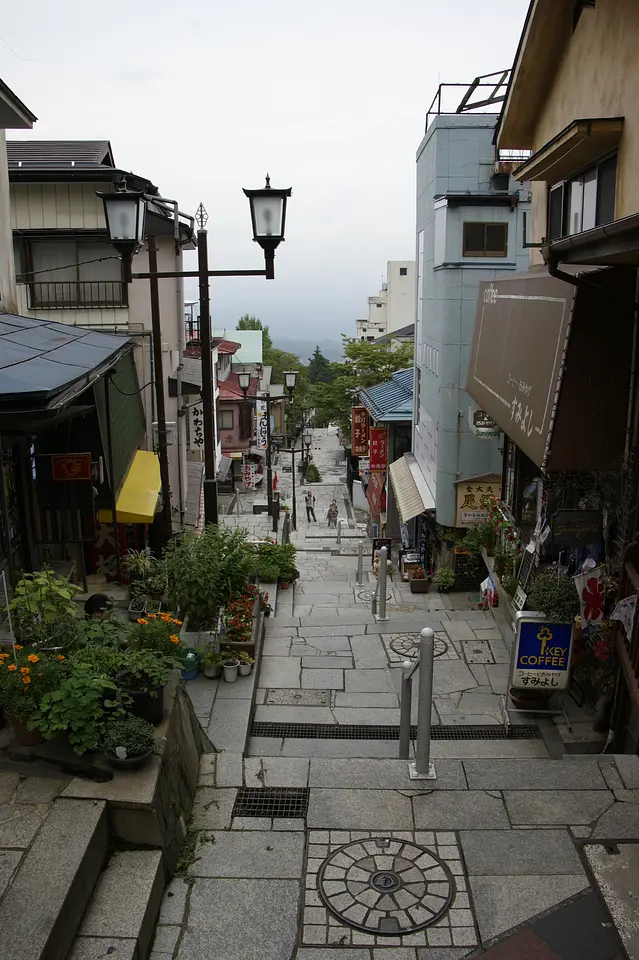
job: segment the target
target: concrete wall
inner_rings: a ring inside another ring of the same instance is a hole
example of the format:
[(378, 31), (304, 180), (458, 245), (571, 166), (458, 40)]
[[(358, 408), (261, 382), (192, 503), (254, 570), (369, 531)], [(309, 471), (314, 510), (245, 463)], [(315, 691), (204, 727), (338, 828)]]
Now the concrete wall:
[[(414, 322), (415, 306), (415, 261), (389, 261), (387, 265), (387, 332), (391, 332), (407, 326)], [(402, 269), (406, 271), (406, 275), (401, 274)]]
[[(502, 205), (454, 205), (444, 197), (449, 193), (495, 195), (491, 183), (494, 160), (493, 134), (496, 116), (485, 114), (435, 117), (417, 153), (417, 300), (415, 342), (415, 363), (419, 371), (419, 396), (415, 397), (416, 415), (413, 450), (436, 502), (436, 521), (447, 526), (455, 526), (456, 512), (454, 481), (462, 477), (501, 471), (500, 440), (477, 439), (469, 427), (469, 408), (476, 408), (464, 390), (476, 315), (478, 283), (527, 268), (528, 257), (522, 246), (521, 216), (527, 204), (521, 203), (513, 209)], [(467, 258), (462, 256), (463, 223), (471, 221), (482, 222), (494, 221), (508, 223), (508, 248), (506, 258)], [(519, 195), (527, 201), (528, 190)], [(511, 183), (511, 190), (516, 191), (519, 185)]]
[(10, 192), (7, 166), (6, 135), (4, 130), (0, 130), (0, 310), (10, 313), (18, 313), (13, 247), (12, 230), (10, 220)]

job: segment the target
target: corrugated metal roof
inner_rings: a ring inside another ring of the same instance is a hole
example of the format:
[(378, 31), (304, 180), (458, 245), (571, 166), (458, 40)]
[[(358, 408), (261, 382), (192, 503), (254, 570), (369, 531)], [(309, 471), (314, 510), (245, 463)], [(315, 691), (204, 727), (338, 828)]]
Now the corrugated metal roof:
[(22, 141), (7, 141), (8, 166), (10, 170), (20, 167), (24, 169), (54, 169), (72, 167), (90, 168), (95, 167), (115, 168), (111, 145), (108, 140), (90, 141), (60, 141), (56, 140), (44, 141), (26, 140)]
[(394, 372), (391, 380), (359, 392), (361, 401), (376, 422), (397, 422), (408, 421), (412, 420), (413, 404), (413, 367)]
[(89, 374), (131, 343), (131, 338), (93, 331), (49, 321), (0, 313), (0, 400), (7, 401), (15, 398), (45, 399)]

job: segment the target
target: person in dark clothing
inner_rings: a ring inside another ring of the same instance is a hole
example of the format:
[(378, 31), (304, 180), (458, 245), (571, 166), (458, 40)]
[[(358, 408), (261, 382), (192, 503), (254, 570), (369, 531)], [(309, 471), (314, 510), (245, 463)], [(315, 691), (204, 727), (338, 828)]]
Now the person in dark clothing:
[(317, 522), (314, 506), (315, 508), (316, 499), (310, 490), (305, 493), (305, 500), (307, 519), (309, 523), (313, 520), (313, 522)]

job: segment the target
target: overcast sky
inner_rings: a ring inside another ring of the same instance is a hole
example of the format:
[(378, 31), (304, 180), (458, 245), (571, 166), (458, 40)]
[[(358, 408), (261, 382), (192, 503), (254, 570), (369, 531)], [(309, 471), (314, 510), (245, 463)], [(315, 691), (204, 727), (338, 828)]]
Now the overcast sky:
[[(388, 260), (415, 258), (415, 154), (424, 132), (425, 113), (439, 82), (470, 82), (477, 75), (511, 67), (529, 0), (513, 0), (494, 8), (473, 0), (194, 0), (136, 0), (116, 7), (79, 0), (25, 0), (4, 6), (0, 30), (1, 77), (39, 118), (32, 139), (110, 139), (117, 165), (147, 177), (191, 214), (201, 200), (209, 211), (209, 248), (215, 269), (262, 268), (264, 257), (251, 238), (248, 204), (240, 188), (261, 186), (267, 169), (275, 186), (292, 186), (286, 241), (276, 253), (276, 281), (228, 279), (211, 282), (212, 310), (215, 326), (232, 326), (243, 312), (256, 313), (277, 335), (339, 340), (339, 332), (354, 333), (354, 319), (366, 315), (367, 297), (378, 291)], [(195, 285), (186, 294), (196, 298)]]

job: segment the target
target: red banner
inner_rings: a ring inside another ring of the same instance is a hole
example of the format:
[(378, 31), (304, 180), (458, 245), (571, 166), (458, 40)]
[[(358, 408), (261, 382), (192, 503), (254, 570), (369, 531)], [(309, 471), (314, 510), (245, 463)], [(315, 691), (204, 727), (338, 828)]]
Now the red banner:
[(382, 497), (384, 489), (385, 474), (379, 472), (372, 474), (367, 487), (366, 495), (371, 511), (371, 515), (374, 519), (381, 511)]
[(370, 428), (370, 469), (371, 473), (378, 471), (385, 471), (387, 467), (388, 453), (387, 432), (386, 428)]
[(91, 470), (91, 454), (60, 454), (51, 456), (52, 476), (55, 481), (69, 481), (76, 480), (89, 481), (92, 479)]
[(369, 450), (369, 414), (365, 407), (352, 407), (352, 427), (351, 454), (354, 456), (368, 456)]

